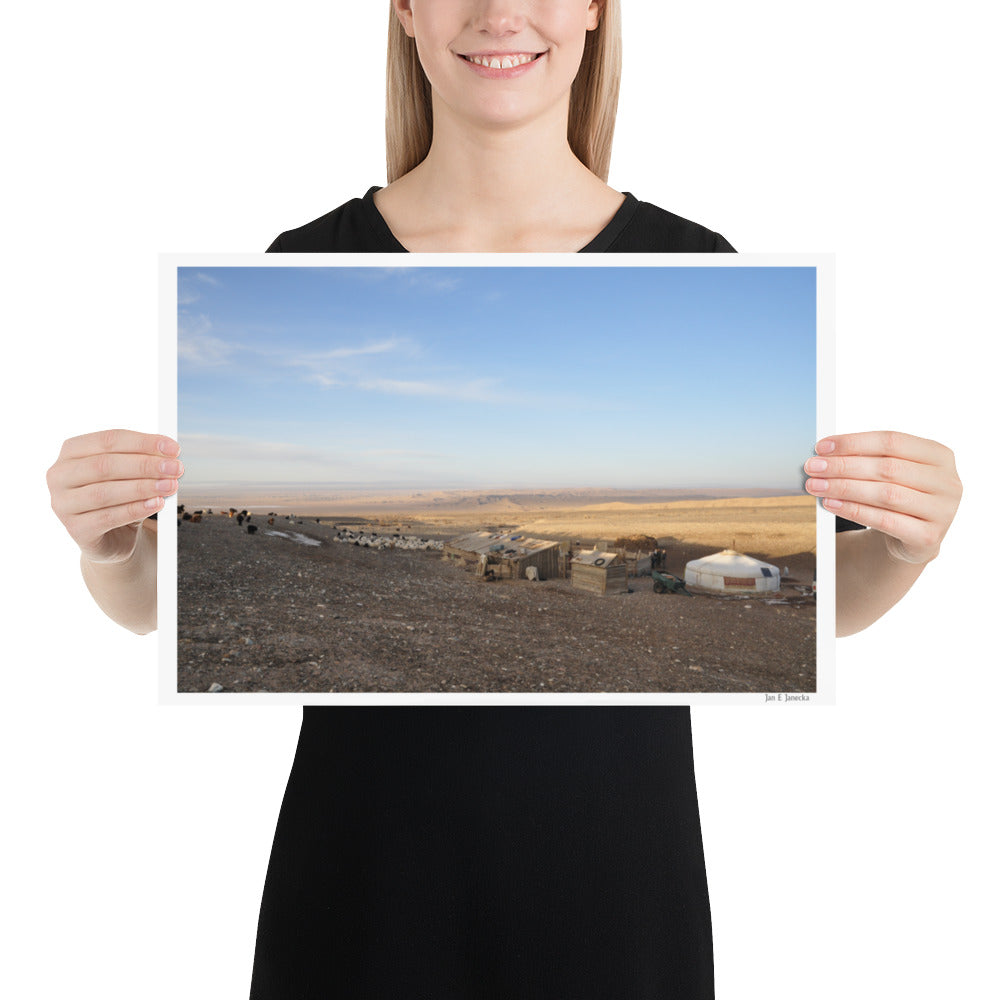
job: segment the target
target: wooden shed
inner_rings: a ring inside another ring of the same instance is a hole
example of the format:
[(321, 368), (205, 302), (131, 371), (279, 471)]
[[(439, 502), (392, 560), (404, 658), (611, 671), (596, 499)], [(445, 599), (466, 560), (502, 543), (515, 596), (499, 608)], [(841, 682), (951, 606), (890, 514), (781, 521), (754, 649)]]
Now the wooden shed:
[(580, 554), (571, 561), (571, 580), (573, 587), (598, 594), (607, 594), (628, 593), (628, 579), (627, 566), (620, 554), (599, 549), (595, 549)]
[(539, 579), (551, 579), (559, 576), (559, 545), (557, 541), (530, 538), (522, 534), (494, 533), (480, 531), (464, 535), (445, 543), (443, 551), (444, 558), (448, 561), (478, 568), (487, 567), (499, 578), (522, 579), (528, 566), (533, 566), (537, 569)]

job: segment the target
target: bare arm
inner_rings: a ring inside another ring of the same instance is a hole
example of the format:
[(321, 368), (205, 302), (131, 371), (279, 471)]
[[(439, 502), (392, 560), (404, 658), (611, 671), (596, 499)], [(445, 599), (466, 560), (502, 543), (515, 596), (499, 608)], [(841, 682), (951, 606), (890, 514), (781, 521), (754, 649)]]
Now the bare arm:
[[(157, 557), (157, 531), (144, 526), (136, 532), (136, 544), (131, 557), (122, 562), (104, 563), (90, 561), (81, 553), (81, 571), (88, 590), (99, 607), (115, 622), (138, 634), (146, 634), (155, 630), (157, 625), (156, 585)], [(156, 522), (145, 522), (150, 525)]]
[(886, 544), (886, 536), (878, 530), (841, 532), (837, 535), (836, 558), (836, 633), (839, 638), (861, 631), (880, 618), (904, 596), (922, 572), (926, 564), (907, 563), (893, 558)]
[(954, 517), (963, 491), (951, 450), (936, 442), (895, 432), (872, 432), (826, 438), (816, 445), (817, 457), (807, 460), (804, 469), (814, 477), (806, 481), (806, 491), (822, 498), (825, 509), (875, 530), (838, 533), (837, 540), (837, 636), (844, 636), (859, 632), (882, 616), (905, 595), (928, 563), (938, 555), (942, 541)]
[(113, 620), (136, 633), (144, 634), (156, 629), (156, 524), (147, 520), (150, 514), (162, 509), (164, 498), (174, 493), (184, 469), (177, 457), (180, 447), (169, 438), (121, 430), (110, 430), (68, 439), (47, 475), (53, 509), (81, 550), (81, 568), (86, 585), (97, 604)]

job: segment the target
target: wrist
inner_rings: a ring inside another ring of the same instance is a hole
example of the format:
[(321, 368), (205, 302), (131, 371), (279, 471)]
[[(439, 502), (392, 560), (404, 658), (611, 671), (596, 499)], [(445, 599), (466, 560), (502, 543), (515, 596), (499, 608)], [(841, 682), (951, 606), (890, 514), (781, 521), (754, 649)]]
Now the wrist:
[(118, 561), (91, 561), (81, 553), (81, 570), (85, 585), (98, 606), (113, 620), (133, 632), (144, 634), (156, 629), (156, 537), (153, 533), (140, 530), (132, 552), (125, 559)]
[(143, 535), (142, 525), (138, 524), (129, 532), (128, 527), (118, 529), (101, 540), (103, 548), (96, 548), (88, 551), (81, 548), (81, 560), (84, 565), (94, 567), (126, 567), (135, 560), (142, 545)]
[(884, 541), (887, 552), (891, 561), (914, 566), (923, 566), (936, 558), (940, 550), (940, 545), (930, 548), (916, 549), (908, 548), (897, 538), (880, 532)]

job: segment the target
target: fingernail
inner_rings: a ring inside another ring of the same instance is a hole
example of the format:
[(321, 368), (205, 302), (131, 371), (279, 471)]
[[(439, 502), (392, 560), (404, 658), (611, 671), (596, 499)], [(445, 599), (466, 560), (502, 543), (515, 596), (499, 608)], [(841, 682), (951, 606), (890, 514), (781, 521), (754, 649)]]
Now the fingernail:
[(174, 441), (167, 439), (161, 439), (158, 443), (158, 450), (163, 454), (173, 457), (177, 456), (179, 453), (179, 445)]
[(827, 498), (823, 500), (823, 506), (830, 510), (837, 510), (843, 507), (843, 502), (840, 500), (832, 498)]
[(809, 479), (806, 484), (806, 488), (811, 492), (823, 492), (827, 490), (829, 486), (828, 481), (821, 479)]
[(176, 480), (172, 479), (167, 479), (163, 480), (156, 481), (156, 487), (157, 491), (166, 494), (172, 492), (177, 486)]
[(150, 498), (145, 501), (144, 504), (145, 509), (152, 510), (158, 509), (162, 504), (163, 502), (162, 498)]
[(829, 454), (833, 452), (836, 446), (834, 441), (826, 439), (816, 443), (815, 451), (820, 454)]
[(181, 468), (180, 462), (176, 461), (164, 461), (160, 463), (159, 470), (162, 475), (167, 476), (176, 476), (180, 474)]
[(819, 458), (810, 458), (806, 463), (806, 470), (813, 473), (819, 473), (823, 472), (827, 469), (828, 465), (826, 460)]

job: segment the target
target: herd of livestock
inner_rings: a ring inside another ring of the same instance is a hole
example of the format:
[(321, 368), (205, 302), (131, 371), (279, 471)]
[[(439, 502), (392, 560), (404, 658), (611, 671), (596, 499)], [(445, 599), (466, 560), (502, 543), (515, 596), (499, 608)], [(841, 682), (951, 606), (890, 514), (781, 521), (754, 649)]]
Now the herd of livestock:
[[(380, 534), (376, 532), (338, 528), (334, 540), (361, 547), (379, 549), (438, 550), (443, 549), (443, 542), (395, 532)], [(200, 523), (204, 516), (227, 517), (236, 521), (238, 527), (246, 526), (246, 532), (251, 535), (257, 532), (259, 525), (254, 522), (252, 512), (230, 508), (215, 514), (212, 509), (187, 512), (181, 503), (178, 508), (178, 526), (184, 522)], [(319, 541), (297, 532), (290, 533), (275, 529), (276, 520), (288, 526), (304, 525), (305, 520), (293, 514), (285, 515), (270, 512), (265, 516), (267, 527), (262, 529), (264, 533), (292, 539), (303, 544), (318, 545)], [(320, 518), (314, 518), (317, 524), (321, 523)]]

